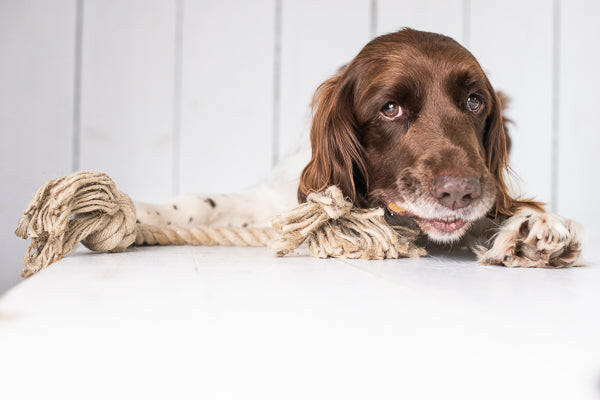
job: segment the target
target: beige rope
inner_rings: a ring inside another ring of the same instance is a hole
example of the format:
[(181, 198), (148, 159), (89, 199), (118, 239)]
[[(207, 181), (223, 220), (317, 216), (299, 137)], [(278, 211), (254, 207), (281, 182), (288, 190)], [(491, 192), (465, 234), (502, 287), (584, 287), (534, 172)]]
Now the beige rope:
[(224, 246), (257, 247), (261, 247), (265, 246), (276, 238), (277, 234), (274, 229), (270, 228), (238, 227), (218, 227), (200, 226), (191, 228), (158, 226), (154, 225), (140, 224), (137, 225), (135, 245), (202, 245), (209, 246), (220, 245)]
[(338, 187), (331, 187), (321, 193), (313, 193), (308, 196), (307, 202), (276, 219), (273, 225), (275, 229), (268, 228), (238, 227), (231, 228), (200, 226), (190, 228), (137, 224), (134, 204), (128, 196), (117, 189), (115, 184), (106, 174), (86, 171), (81, 171), (68, 176), (51, 180), (38, 190), (19, 222), (15, 233), (25, 239), (31, 236), (31, 242), (25, 254), (22, 277), (28, 277), (70, 253), (78, 242), (95, 251), (106, 252), (122, 251), (131, 245), (185, 245), (265, 246), (270, 244), (278, 256), (288, 254), (306, 241), (312, 255), (316, 257), (340, 257), (378, 259), (405, 256), (413, 257), (425, 254), (424, 250), (413, 245), (416, 232), (407, 230), (397, 232), (384, 221), (382, 209), (363, 210), (352, 208), (352, 204), (344, 198)]
[(25, 268), (20, 275), (27, 277), (37, 272), (42, 268), (62, 258), (71, 251), (80, 240), (90, 249), (98, 251), (119, 251), (128, 247), (135, 239), (135, 210), (132, 202), (127, 195), (117, 190), (114, 183), (107, 175), (84, 171), (50, 181), (37, 192), (19, 222), (15, 233), (25, 239), (29, 236), (33, 239), (26, 252), (24, 262)]
[(331, 257), (374, 259), (397, 258), (402, 256), (417, 257), (426, 254), (425, 250), (413, 244), (418, 232), (403, 228), (392, 228), (383, 218), (384, 213), (383, 209), (354, 209), (351, 202), (345, 199), (340, 189), (333, 185), (322, 192), (308, 194), (307, 201), (288, 213), (276, 218), (272, 224), (281, 234), (281, 238), (272, 243), (271, 247), (278, 256), (286, 255), (308, 240), (309, 251), (313, 256), (322, 258)]

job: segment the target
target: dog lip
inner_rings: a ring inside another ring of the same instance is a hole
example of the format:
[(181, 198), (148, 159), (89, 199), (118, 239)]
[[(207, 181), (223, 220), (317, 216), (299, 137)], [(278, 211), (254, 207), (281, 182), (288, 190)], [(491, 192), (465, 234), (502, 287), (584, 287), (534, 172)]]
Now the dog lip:
[(422, 223), (440, 232), (446, 233), (450, 234), (462, 228), (467, 224), (467, 220), (456, 218), (435, 218), (429, 219), (420, 217), (407, 211), (395, 212), (388, 207), (389, 212), (394, 215), (408, 217), (414, 219), (417, 223), (421, 224)]
[(452, 233), (464, 227), (467, 223), (467, 221), (460, 219), (434, 219), (414, 218), (419, 222), (425, 223), (438, 231), (446, 233)]

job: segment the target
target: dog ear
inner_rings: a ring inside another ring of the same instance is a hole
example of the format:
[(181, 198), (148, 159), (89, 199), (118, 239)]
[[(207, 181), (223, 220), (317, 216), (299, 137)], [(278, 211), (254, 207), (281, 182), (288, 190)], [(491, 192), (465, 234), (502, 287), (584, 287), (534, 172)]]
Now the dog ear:
[(320, 85), (313, 98), (313, 117), (310, 135), (312, 152), (312, 158), (302, 172), (298, 192), (298, 200), (303, 203), (309, 193), (321, 191), (332, 185), (337, 185), (345, 195), (358, 205), (366, 193), (367, 182), (368, 176), (362, 148), (358, 136), (356, 119), (353, 110), (353, 82), (344, 69)]
[(494, 212), (494, 217), (499, 214), (508, 216), (513, 215), (521, 208), (527, 207), (541, 211), (543, 211), (543, 203), (537, 202), (530, 199), (517, 199), (511, 196), (506, 179), (510, 171), (509, 162), (509, 156), (511, 145), (511, 141), (508, 131), (507, 124), (511, 121), (504, 116), (504, 111), (508, 102), (508, 97), (503, 93), (494, 91), (490, 84), (488, 89), (492, 95), (491, 110), (486, 122), (486, 131), (484, 137), (484, 145), (487, 155), (487, 166), (492, 175), (495, 177), (497, 190), (496, 201)]

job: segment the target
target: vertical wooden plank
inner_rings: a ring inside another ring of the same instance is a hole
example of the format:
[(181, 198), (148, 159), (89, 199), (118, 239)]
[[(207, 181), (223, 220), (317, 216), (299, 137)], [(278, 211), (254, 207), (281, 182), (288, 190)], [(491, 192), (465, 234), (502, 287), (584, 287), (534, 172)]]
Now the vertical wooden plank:
[(282, 48), (281, 73), (280, 155), (284, 156), (295, 148), (302, 139), (307, 140), (310, 120), (310, 105), (312, 97), (318, 85), (334, 74), (342, 66), (350, 61), (370, 39), (370, 1), (366, 0), (349, 2), (342, 0), (321, 0), (297, 1), (289, 0), (282, 3)]
[(227, 2), (184, 2), (182, 60), (181, 146), (180, 150), (181, 192), (191, 192), (232, 191), (257, 182), (265, 177), (270, 170), (273, 110), (273, 78), (274, 20), (275, 4), (273, 0), (248, 1), (234, 0)]
[(156, 200), (172, 195), (173, 162), (172, 158), (175, 24), (175, 3), (158, 0), (131, 0), (115, 1), (87, 0), (84, 9), (81, 111), (81, 168), (103, 171), (111, 175), (121, 189), (137, 199)]
[(400, 29), (406, 27), (443, 34), (451, 37), (459, 42), (463, 41), (463, 0), (449, 0), (445, 1), (431, 0), (409, 1), (411, 0), (378, 0), (378, 21), (377, 25), (379, 34), (389, 33)]
[(0, 179), (3, 183), (0, 193), (0, 252), (2, 259), (0, 266), (0, 293), (19, 280), (19, 272), (23, 266), (23, 256), (26, 245), (24, 241), (13, 234), (16, 224), (34, 193), (47, 179), (70, 173), (72, 156), (73, 86), (76, 9), (75, 0), (62, 0), (51, 2), (40, 0), (0, 1)]
[(552, 97), (553, 25), (552, 2), (542, 0), (530, 1), (508, 0), (503, 2), (481, 1), (471, 1), (470, 50), (478, 59), (496, 90), (500, 89), (511, 98), (506, 114), (514, 122), (509, 129), (513, 143), (510, 162), (516, 176), (513, 180), (516, 192), (547, 202), (551, 200)]
[(600, 3), (592, 0), (561, 1), (559, 67), (560, 74), (559, 97), (558, 175), (557, 197), (558, 197), (557, 211), (582, 223), (586, 233), (587, 250), (598, 251), (594, 246), (600, 239), (600, 212), (598, 211), (600, 199), (598, 152), (600, 148), (600, 126), (598, 122), (598, 110), (600, 110), (600, 99), (597, 92), (600, 87), (600, 54), (597, 49), (600, 38)]

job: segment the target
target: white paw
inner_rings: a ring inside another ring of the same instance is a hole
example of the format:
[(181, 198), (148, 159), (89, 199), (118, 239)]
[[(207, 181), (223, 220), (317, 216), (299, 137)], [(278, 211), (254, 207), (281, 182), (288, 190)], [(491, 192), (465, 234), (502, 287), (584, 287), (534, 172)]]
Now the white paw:
[(484, 264), (501, 265), (512, 267), (526, 267), (559, 268), (577, 265), (577, 261), (581, 252), (581, 228), (574, 222), (551, 213), (522, 213), (509, 218), (503, 225), (493, 240), (493, 246), (489, 249), (481, 248), (476, 251), (480, 262)]

